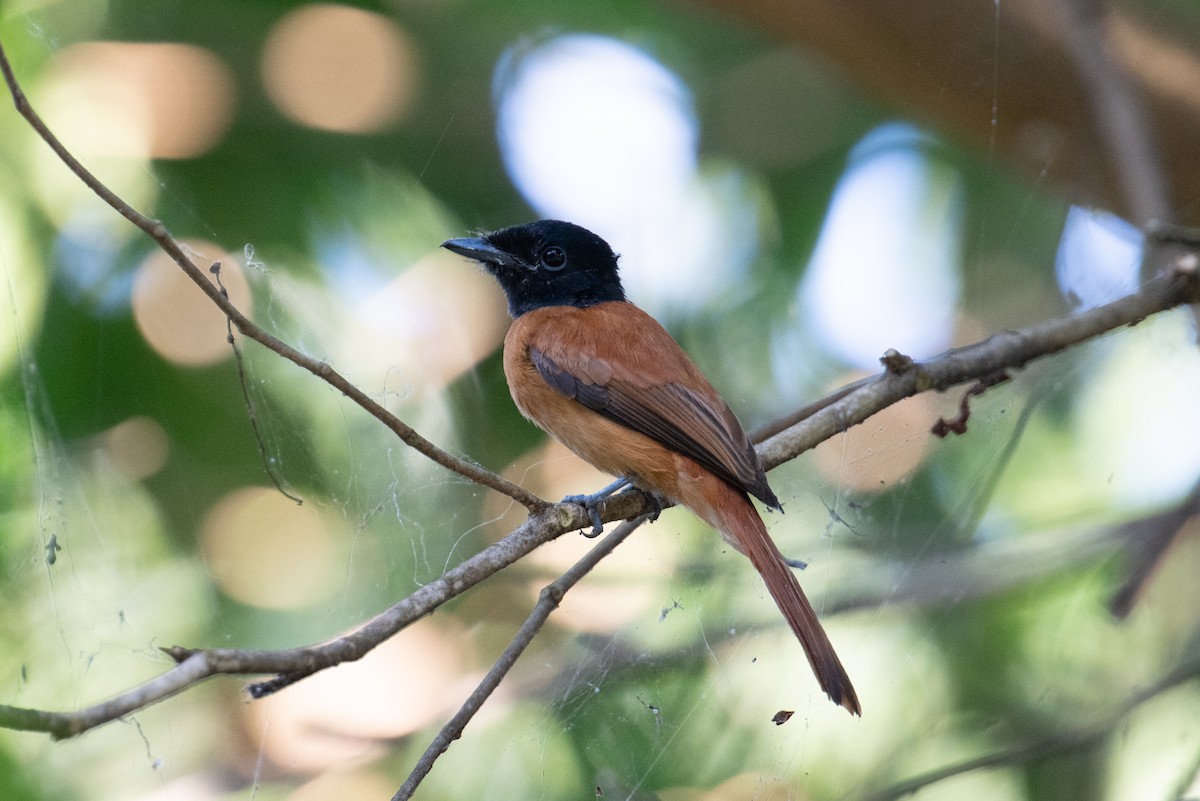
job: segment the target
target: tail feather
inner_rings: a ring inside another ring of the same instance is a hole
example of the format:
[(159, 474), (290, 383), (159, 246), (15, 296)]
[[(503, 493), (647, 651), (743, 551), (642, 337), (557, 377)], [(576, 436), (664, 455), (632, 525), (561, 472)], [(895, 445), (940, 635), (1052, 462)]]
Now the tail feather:
[(744, 493), (730, 488), (726, 500), (716, 509), (722, 533), (745, 554), (762, 577), (770, 593), (803, 647), (813, 672), (824, 692), (835, 702), (854, 715), (861, 716), (861, 708), (854, 688), (813, 608), (804, 593), (796, 577), (766, 530), (765, 524)]

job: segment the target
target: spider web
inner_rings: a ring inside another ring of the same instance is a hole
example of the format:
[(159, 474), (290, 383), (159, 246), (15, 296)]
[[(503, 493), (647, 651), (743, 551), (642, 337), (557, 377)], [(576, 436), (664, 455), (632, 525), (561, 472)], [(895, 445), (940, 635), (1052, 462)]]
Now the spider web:
[[(1111, 365), (1166, 348), (1168, 366), (1187, 364), (1180, 327), (1168, 321), (1129, 357), (1115, 337), (1021, 374), (973, 401), (967, 436), (934, 442), (927, 431), (934, 418), (957, 414), (958, 396), (908, 405), (896, 419), (873, 420), (769, 476), (788, 513), (765, 517), (783, 551), (810, 564), (800, 577), (864, 699), (864, 719), (852, 719), (821, 696), (798, 647), (748, 563), (681, 509), (638, 532), (568, 597), (493, 699), (433, 769), (421, 797), (768, 799), (863, 792), (960, 755), (998, 749), (1016, 735), (1013, 721), (1044, 707), (1071, 717), (1089, 702), (1155, 674), (1187, 622), (1140, 620), (1122, 632), (1102, 615), (1115, 542), (1095, 533), (1150, 504), (1113, 500), (1095, 474), (1072, 461), (1080, 397), (1126, 380)], [(324, 640), (352, 628), (521, 523), (521, 508), (427, 463), (339, 394), (243, 339), (245, 400), (231, 356), (164, 383), (133, 420), (80, 415), (80, 408), (109, 409), (118, 383), (103, 377), (129, 346), (128, 308), (70, 297), (61, 274), (48, 282), (40, 309), (29, 306), (24, 245), (0, 244), (15, 353), (0, 412), (6, 620), (8, 705), (59, 710), (85, 707), (169, 668), (159, 645), (280, 648)], [(425, 619), (357, 664), (324, 672), (265, 701), (246, 703), (238, 679), (218, 679), (73, 741), (4, 732), (3, 756), (33, 776), (10, 797), (165, 798), (276, 797), (300, 788), (316, 797), (386, 797), (535, 604), (538, 591), (582, 555), (591, 542), (569, 534)], [(224, 274), (245, 273), (255, 319), (269, 332), (336, 367), (431, 439), (551, 498), (597, 488), (604, 480), (537, 436), (508, 405), (495, 354), (500, 328), (459, 345), (481, 356), (455, 375), (430, 377), (429, 363), (450, 328), (420, 340), (402, 327), (426, 315), (467, 319), (493, 314), (474, 277), (428, 255), (442, 232), (461, 224), (418, 181), (382, 167), (340, 172), (303, 248), (256, 241), (222, 257)], [(761, 312), (722, 308), (711, 320), (680, 328), (681, 339), (723, 386), (745, 386), (739, 363)], [(142, 170), (158, 188), (164, 217), (213, 241), (237, 241), (178, 187), (193, 184)], [(996, 251), (1022, 251), (1023, 223), (1045, 212), (1034, 189), (1017, 191), (1011, 227), (996, 232), (981, 211), (977, 223)], [(1148, 721), (1178, 742), (1155, 762), (1155, 771), (1173, 777), (1198, 744), (1179, 716), (1167, 712)], [(88, 361), (65, 373), (61, 347), (71, 346), (68, 308), (81, 306), (98, 319)], [(436, 177), (467, 121), (454, 113), (441, 120), (419, 172)], [(969, 792), (1024, 798), (1015, 770), (972, 775)], [(156, 471), (128, 464), (121, 438), (135, 435), (139, 454), (163, 437), (168, 455)], [(112, 245), (114, 272), (129, 280), (148, 250), (129, 236)], [(760, 420), (791, 409), (765, 392), (746, 400)], [(1164, 599), (1190, 598), (1185, 578), (1166, 571)], [(395, 336), (406, 348), (366, 354), (364, 343)], [(298, 507), (271, 487), (268, 470), (305, 502)], [(379, 291), (402, 325), (398, 334), (371, 296)], [(1125, 759), (1114, 758), (1114, 775), (1142, 788)], [(758, 362), (752, 386), (769, 386), (768, 366)], [(342, 266), (332, 281), (317, 269), (323, 258)], [(209, 393), (216, 397), (181, 415), (171, 411)], [(1120, 482), (1121, 461), (1098, 459)], [(1153, 743), (1139, 721), (1130, 739)], [(1177, 700), (1185, 713), (1197, 704), (1193, 693)]]

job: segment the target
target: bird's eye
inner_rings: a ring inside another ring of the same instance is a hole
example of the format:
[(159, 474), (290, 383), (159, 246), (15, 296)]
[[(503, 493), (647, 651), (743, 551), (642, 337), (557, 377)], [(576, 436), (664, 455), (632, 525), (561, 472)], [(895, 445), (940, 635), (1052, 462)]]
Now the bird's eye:
[(548, 270), (553, 271), (561, 270), (565, 266), (567, 259), (565, 251), (561, 248), (556, 246), (551, 246), (542, 251), (540, 258), (541, 265)]

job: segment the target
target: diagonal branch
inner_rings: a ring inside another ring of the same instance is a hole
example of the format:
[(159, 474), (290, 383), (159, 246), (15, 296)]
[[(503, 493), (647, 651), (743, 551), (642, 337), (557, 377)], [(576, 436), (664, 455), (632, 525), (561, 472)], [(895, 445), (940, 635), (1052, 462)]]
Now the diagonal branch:
[(1160, 232), (1156, 229), (1148, 233), (1147, 259), (1154, 262), (1153, 276), (1139, 291), (1102, 306), (1038, 323), (1022, 329), (999, 333), (983, 341), (919, 363), (888, 353), (889, 369), (792, 426), (771, 437), (758, 448), (765, 467), (773, 468), (899, 401), (928, 390), (943, 391), (960, 384), (1019, 367), (1121, 327), (1133, 325), (1154, 314), (1200, 300), (1200, 282), (1196, 273), (1200, 240), (1194, 232), (1188, 236), (1189, 242), (1179, 242), (1181, 231), (1173, 227)]
[[(581, 505), (555, 505), (530, 518), (512, 533), (425, 585), (351, 633), (319, 645), (273, 651), (230, 649), (190, 649), (177, 646), (163, 650), (179, 664), (166, 672), (109, 700), (75, 712), (59, 713), (0, 706), (0, 727), (47, 732), (57, 740), (72, 737), (165, 699), (202, 680), (217, 675), (277, 674), (273, 679), (251, 687), (251, 693), (259, 698), (329, 667), (362, 658), (376, 646), (450, 600), (525, 556), (533, 549), (569, 531), (590, 527), (590, 520)], [(650, 511), (642, 496), (629, 494), (614, 504), (613, 511), (633, 516)]]
[[(770, 438), (758, 448), (765, 465), (772, 469), (907, 396), (931, 389), (944, 389), (1008, 368), (1012, 368), (1123, 326), (1133, 325), (1150, 315), (1198, 300), (1200, 284), (1195, 273), (1200, 239), (1191, 230), (1172, 227), (1151, 231), (1147, 257), (1162, 261), (1163, 268), (1138, 292), (1107, 305), (1002, 334), (919, 364), (892, 353), (886, 359), (890, 369), (872, 379), (852, 385), (852, 392), (835, 391), (836, 402), (813, 404), (821, 410)], [(186, 685), (217, 674), (277, 674), (254, 689), (266, 695), (327, 667), (361, 658), (377, 644), (552, 538), (590, 525), (585, 511), (577, 504), (558, 504), (542, 509), (509, 536), (446, 573), (348, 635), (320, 645), (279, 651), (197, 650), (178, 648), (169, 650), (180, 666), (123, 695), (76, 713), (47, 713), (0, 707), (0, 725), (46, 731), (59, 738), (72, 736), (179, 692)], [(600, 514), (605, 522), (637, 516), (652, 511), (646, 496), (636, 491), (609, 498)]]
[(435, 445), (391, 413), (326, 363), (309, 357), (260, 328), (235, 306), (189, 257), (160, 221), (150, 219), (118, 196), (85, 167), (49, 129), (33, 108), (16, 78), (3, 47), (0, 42), (0, 69), (18, 112), (67, 167), (104, 202), (149, 236), (217, 306), (239, 332), (323, 380), (340, 391), (385, 425), (406, 444), (436, 463), (474, 482), (502, 493), (534, 512), (543, 510), (549, 504), (527, 490), (476, 464), (454, 456)]
[[(181, 691), (182, 687), (216, 674), (276, 673), (276, 678), (258, 687), (260, 694), (269, 693), (329, 666), (362, 658), (370, 649), (441, 604), (525, 555), (538, 545), (565, 532), (587, 526), (587, 515), (579, 505), (563, 504), (544, 509), (510, 535), (419, 590), (351, 634), (325, 644), (282, 651), (194, 650), (180, 648), (169, 651), (180, 663), (177, 668), (117, 698), (72, 715), (46, 713), (44, 718), (29, 710), (8, 709), (0, 718), (4, 725), (48, 731), (57, 738), (71, 736)], [(1193, 268), (1194, 251), (1181, 258), (1169, 248), (1154, 247), (1148, 252), (1168, 254), (1175, 269), (1161, 271), (1138, 292), (1084, 313), (1057, 318), (1017, 331), (1011, 331), (920, 364), (894, 357), (887, 361), (893, 368), (760, 445), (760, 455), (769, 467), (777, 466), (895, 402), (920, 391), (945, 388), (989, 374), (1004, 367), (1015, 367), (1119, 327), (1134, 324), (1154, 313), (1195, 301), (1200, 291)], [(648, 512), (647, 499), (639, 493), (624, 493), (609, 500), (601, 514), (606, 522)], [(1170, 245), (1185, 237), (1176, 229), (1170, 230)]]
[(462, 733), (465, 727), (495, 690), (544, 625), (550, 615), (559, 605), (565, 594), (642, 524), (646, 517), (640, 517), (623, 523), (557, 579), (542, 589), (537, 603), (514, 638), (473, 693), (469, 696), (460, 709), (443, 727), (393, 797), (392, 801), (408, 801), (431, 770), (434, 763)]
[[(586, 513), (578, 504), (552, 505), (487, 470), (449, 454), (430, 443), (323, 362), (313, 360), (262, 330), (240, 312), (186, 255), (161, 222), (149, 219), (119, 198), (75, 159), (49, 130), (27, 101), (0, 45), (0, 66), (18, 111), (70, 169), (106, 203), (153, 239), (226, 315), (240, 332), (342, 391), (420, 453), (467, 478), (509, 496), (533, 512), (527, 522), (499, 542), (467, 560), (345, 636), (320, 645), (277, 651), (203, 650), (178, 647), (166, 650), (177, 666), (113, 699), (72, 714), (0, 707), (0, 726), (47, 732), (56, 738), (71, 737), (178, 693), (211, 676), (223, 674), (274, 674), (274, 678), (252, 686), (252, 695), (266, 695), (332, 665), (358, 659), (401, 629), (557, 536), (589, 525)], [(763, 428), (770, 438), (758, 449), (768, 469), (781, 464), (904, 398), (930, 389), (942, 390), (1016, 367), (1162, 311), (1200, 299), (1196, 233), (1174, 227), (1148, 233), (1147, 273), (1154, 276), (1138, 292), (1107, 305), (1002, 334), (919, 364), (892, 352), (885, 359), (886, 370)], [(453, 738), (512, 665), (565, 592), (635, 526), (620, 527), (549, 588), (487, 680), (431, 745), (429, 765)], [(642, 493), (624, 493), (607, 501), (601, 515), (605, 521), (635, 517), (652, 509)]]

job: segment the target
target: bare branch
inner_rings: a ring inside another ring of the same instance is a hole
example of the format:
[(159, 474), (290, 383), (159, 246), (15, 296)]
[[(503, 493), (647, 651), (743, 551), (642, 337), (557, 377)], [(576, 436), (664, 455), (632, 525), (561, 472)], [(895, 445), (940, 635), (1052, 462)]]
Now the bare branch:
[[(232, 319), (226, 317), (227, 341), (234, 355), (239, 385), (251, 428), (264, 469), (279, 493), (298, 505), (303, 505), (303, 500), (286, 489), (268, 454), (263, 435), (259, 425), (257, 413), (250, 394), (245, 365), (242, 353), (233, 332)], [(221, 279), (221, 262), (214, 262), (209, 269), (217, 284), (222, 297), (229, 299), (229, 294)]]
[[(402, 422), (326, 364), (310, 358), (265, 332), (239, 311), (218, 287), (194, 264), (160, 222), (147, 218), (114, 194), (65, 149), (30, 106), (0, 44), (0, 66), (18, 111), (58, 156), (102, 200), (152, 238), (209, 297), (238, 331), (340, 390), (424, 456), (470, 480), (507, 495), (533, 512), (528, 520), (510, 535), (454, 568), (347, 635), (319, 645), (278, 651), (172, 648), (165, 651), (178, 663), (168, 671), (110, 700), (70, 714), (0, 707), (0, 726), (48, 732), (56, 739), (73, 736), (169, 697), (210, 676), (222, 674), (274, 674), (249, 689), (258, 698), (331, 666), (358, 659), (411, 623), (529, 553), (534, 548), (566, 532), (590, 525), (586, 512), (576, 504), (551, 505), (526, 490), (481, 467), (443, 451)], [(755, 433), (771, 437), (758, 449), (767, 468), (775, 467), (906, 397), (931, 389), (943, 391), (959, 384), (985, 379), (1167, 309), (1200, 300), (1195, 231), (1157, 229), (1149, 234), (1147, 264), (1153, 276), (1139, 292), (1098, 308), (1005, 333), (919, 364), (893, 352), (886, 357), (884, 374), (853, 384)], [(570, 570), (547, 587), (521, 630), (481, 685), (436, 738), (396, 798), (406, 798), (501, 681), (567, 591), (637, 526), (632, 522), (619, 527)], [(645, 495), (635, 492), (612, 497), (601, 512), (605, 521), (635, 517), (653, 510)]]
[(928, 390), (943, 391), (957, 385), (1014, 368), (1124, 326), (1133, 325), (1154, 314), (1200, 300), (1200, 281), (1196, 280), (1195, 251), (1182, 256), (1173, 249), (1182, 246), (1172, 243), (1148, 243), (1146, 256), (1161, 265), (1139, 291), (1108, 304), (1076, 314), (1065, 315), (1018, 330), (999, 333), (979, 343), (947, 352), (943, 355), (899, 371), (889, 370), (862, 384), (848, 394), (763, 443), (758, 450), (765, 467), (771, 469), (903, 399)]
[(876, 377), (865, 377), (839, 388), (832, 393), (778, 419), (760, 426), (749, 433), (750, 440), (756, 444), (764, 442), (779, 433), (793, 426), (850, 394), (854, 391), (874, 381)]
[(462, 733), (465, 727), (495, 690), (509, 671), (543, 626), (553, 610), (557, 608), (565, 594), (647, 519), (640, 516), (619, 526), (560, 577), (542, 589), (537, 603), (513, 640), (459, 710), (443, 727), (393, 797), (392, 801), (407, 801), (431, 770), (435, 762)]
[(395, 433), (404, 443), (436, 463), (474, 482), (502, 493), (534, 512), (544, 510), (549, 504), (525, 489), (478, 465), (456, 457), (438, 447), (396, 417), (324, 362), (309, 357), (269, 334), (246, 317), (220, 290), (189, 257), (160, 221), (150, 219), (124, 201), (79, 162), (50, 130), (32, 107), (17, 80), (0, 42), (0, 68), (17, 110), (70, 170), (108, 205), (148, 235), (221, 310), (239, 332), (335, 387)]
[(106, 702), (72, 713), (55, 713), (0, 705), (0, 725), (15, 729), (47, 732), (56, 740), (73, 737), (100, 725), (116, 720), (187, 689), (215, 672), (201, 655), (184, 660), (174, 669), (158, 676)]
[[(552, 506), (528, 520), (515, 531), (421, 588), (351, 633), (319, 645), (274, 651), (230, 649), (191, 649), (178, 646), (162, 649), (178, 663), (174, 668), (126, 692), (94, 706), (66, 714), (0, 706), (0, 726), (51, 733), (55, 739), (71, 737), (165, 699), (202, 680), (215, 675), (277, 674), (275, 678), (250, 691), (259, 698), (323, 669), (361, 658), (376, 646), (450, 600), (563, 533), (592, 525), (584, 509), (574, 503)], [(651, 511), (643, 496), (630, 493), (612, 499), (610, 512), (635, 516)]]

